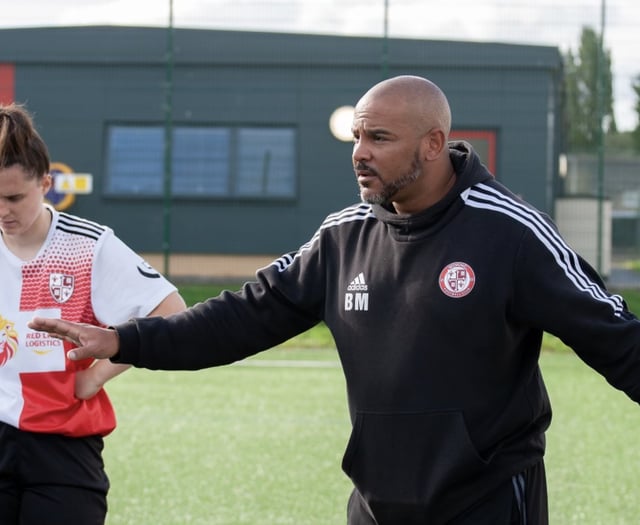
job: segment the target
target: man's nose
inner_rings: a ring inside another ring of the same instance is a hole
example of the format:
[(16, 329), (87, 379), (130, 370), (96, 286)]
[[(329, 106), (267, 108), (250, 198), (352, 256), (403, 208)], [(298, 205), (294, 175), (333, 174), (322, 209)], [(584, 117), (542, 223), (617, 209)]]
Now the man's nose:
[(352, 157), (353, 161), (356, 163), (370, 158), (371, 153), (370, 150), (364, 141), (359, 140), (354, 142)]

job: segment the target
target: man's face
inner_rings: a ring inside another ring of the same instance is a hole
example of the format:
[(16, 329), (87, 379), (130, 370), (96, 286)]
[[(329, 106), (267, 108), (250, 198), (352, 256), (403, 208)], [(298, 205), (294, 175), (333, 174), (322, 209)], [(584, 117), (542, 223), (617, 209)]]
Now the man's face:
[(369, 203), (382, 204), (403, 200), (412, 195), (414, 183), (422, 176), (422, 166), (420, 156), (420, 140), (414, 128), (409, 125), (404, 111), (387, 98), (377, 99), (373, 98), (359, 103), (355, 111), (352, 129), (354, 137), (352, 160), (362, 200)]

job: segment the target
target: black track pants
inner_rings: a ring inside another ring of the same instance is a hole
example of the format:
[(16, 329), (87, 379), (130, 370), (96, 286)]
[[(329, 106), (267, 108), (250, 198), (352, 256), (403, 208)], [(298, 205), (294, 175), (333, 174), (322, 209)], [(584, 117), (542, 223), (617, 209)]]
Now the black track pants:
[[(545, 470), (543, 460), (536, 464), (501, 485), (467, 509), (455, 518), (445, 523), (440, 522), (426, 523), (422, 525), (548, 525), (548, 508)], [(366, 503), (358, 492), (354, 489), (348, 503), (347, 514), (347, 525), (387, 525), (378, 523), (372, 515)]]
[(25, 432), (0, 422), (0, 525), (104, 525), (107, 508), (108, 479), (104, 471), (102, 455), (103, 441), (101, 437), (72, 438), (60, 435)]

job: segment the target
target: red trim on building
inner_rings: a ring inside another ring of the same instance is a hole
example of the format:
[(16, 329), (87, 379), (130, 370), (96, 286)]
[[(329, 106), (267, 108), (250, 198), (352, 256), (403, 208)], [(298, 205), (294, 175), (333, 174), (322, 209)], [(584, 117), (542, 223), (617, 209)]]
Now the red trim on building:
[(14, 64), (0, 63), (0, 103), (4, 104), (8, 104), (14, 101), (15, 93), (15, 69)]
[(450, 140), (467, 140), (471, 141), (475, 140), (487, 142), (488, 155), (488, 159), (483, 159), (486, 163), (488, 169), (495, 177), (496, 173), (496, 161), (497, 157), (496, 146), (497, 143), (495, 131), (481, 130), (472, 130), (458, 129), (450, 131)]

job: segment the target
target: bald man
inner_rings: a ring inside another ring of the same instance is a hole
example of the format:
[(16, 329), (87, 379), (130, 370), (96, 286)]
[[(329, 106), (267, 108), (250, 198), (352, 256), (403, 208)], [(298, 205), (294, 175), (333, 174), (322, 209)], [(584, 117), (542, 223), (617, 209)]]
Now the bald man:
[(620, 296), (609, 293), (597, 273), (563, 242), (551, 220), (497, 182), (468, 143), (449, 141), (451, 114), (446, 97), (436, 85), (421, 77), (399, 76), (374, 85), (357, 103), (353, 123), (353, 164), (362, 202), (327, 216), (309, 242), (257, 272), (255, 280), (236, 293), (226, 292), (171, 318), (135, 319), (107, 330), (54, 320), (35, 319), (31, 326), (66, 338), (78, 345), (69, 358), (98, 357), (154, 369), (196, 369), (229, 363), (270, 348), (324, 320), (333, 334), (345, 375), (353, 430), (341, 466), (355, 485), (347, 506), (348, 525), (547, 525), (548, 517), (544, 463), (545, 433), (551, 419), (551, 408), (538, 364), (543, 331), (555, 334), (634, 401), (640, 400), (640, 324)]
[[(380, 83), (367, 92), (358, 103), (355, 109), (352, 131), (356, 143), (353, 152), (353, 162), (362, 200), (371, 204), (390, 204), (398, 214), (414, 214), (422, 211), (439, 201), (451, 188), (455, 181), (455, 172), (449, 155), (447, 142), (451, 124), (451, 115), (446, 97), (436, 85), (419, 77), (403, 76)], [(369, 160), (373, 150), (369, 145), (372, 141), (385, 144), (384, 155), (377, 158), (375, 169)]]

